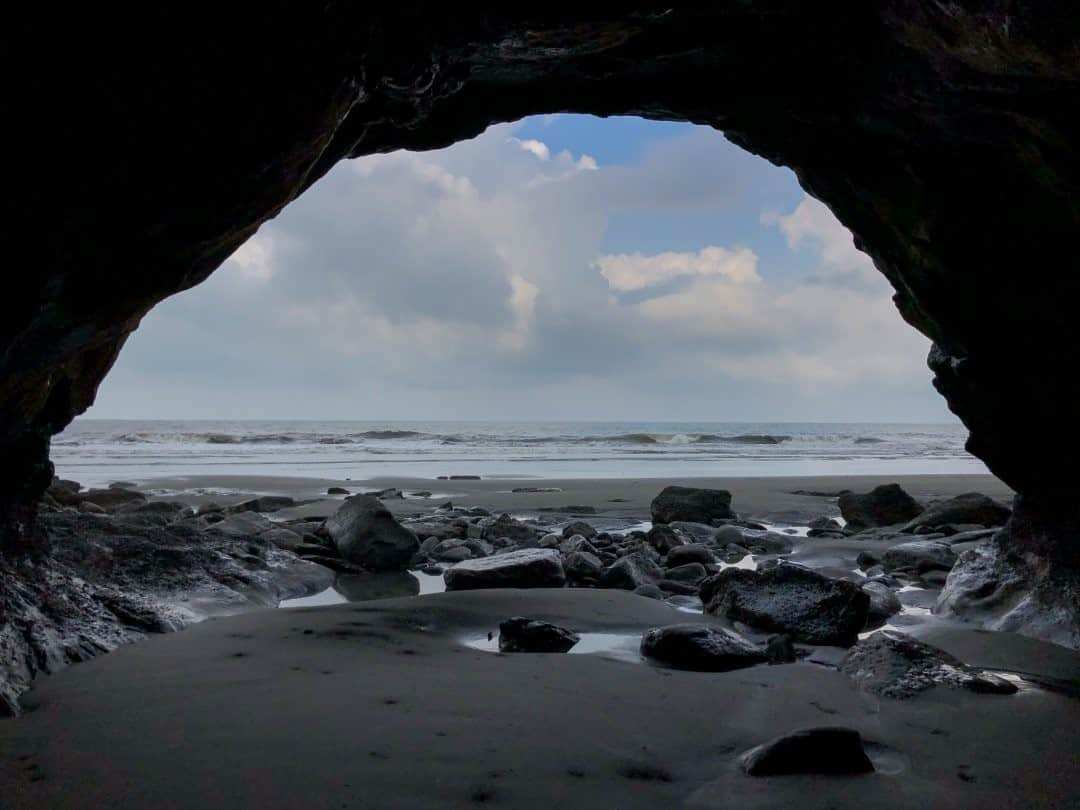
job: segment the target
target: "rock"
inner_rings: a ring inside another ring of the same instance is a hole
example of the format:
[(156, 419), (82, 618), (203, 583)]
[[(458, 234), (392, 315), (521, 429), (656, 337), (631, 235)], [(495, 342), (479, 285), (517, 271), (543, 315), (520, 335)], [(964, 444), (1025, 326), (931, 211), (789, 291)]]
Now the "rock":
[(270, 513), (296, 505), (295, 499), (287, 496), (262, 496), (229, 506), (225, 511), (231, 513), (255, 512), (260, 513)]
[(535, 543), (537, 536), (537, 530), (519, 521), (504, 513), (494, 519), (486, 518), (480, 522), (482, 539), (492, 539), (506, 537), (517, 543), (527, 542)]
[(443, 573), (447, 590), (464, 590), (494, 588), (559, 588), (565, 586), (566, 576), (558, 551), (545, 549), (526, 549), (458, 563)]
[(85, 499), (84, 501), (79, 502), (77, 508), (79, 512), (90, 514), (107, 514), (106, 510), (97, 504)]
[(635, 588), (633, 592), (637, 595), (652, 599), (663, 600), (667, 597), (666, 593), (656, 585), (650, 584), (646, 584)]
[(595, 537), (598, 533), (596, 529), (586, 522), (580, 521), (576, 521), (565, 526), (562, 531), (562, 538), (569, 538), (578, 534), (587, 540)]
[(956, 562), (957, 555), (948, 545), (930, 540), (918, 540), (893, 546), (886, 550), (881, 562), (887, 572), (902, 569), (913, 570), (921, 574), (933, 570), (949, 571)]
[(808, 524), (809, 529), (829, 532), (842, 531), (842, 527), (838, 521), (827, 516), (821, 516), (810, 521)]
[(258, 536), (277, 527), (276, 524), (257, 512), (242, 512), (223, 519), (213, 524), (211, 531), (233, 537), (245, 537)]
[(643, 634), (640, 646), (642, 655), (665, 664), (676, 669), (711, 672), (723, 672), (746, 667), (765, 662), (767, 658), (763, 650), (735, 632), (715, 625), (689, 623), (650, 629)]
[(657, 582), (657, 586), (666, 594), (673, 594), (687, 596), (692, 596), (698, 593), (698, 585), (670, 579), (662, 578)]
[(673, 549), (684, 544), (684, 540), (670, 527), (665, 525), (660, 525), (652, 527), (646, 535), (646, 540), (656, 551), (662, 555), (666, 555)]
[(584, 551), (592, 554), (596, 554), (597, 550), (590, 542), (580, 535), (575, 535), (557, 544), (559, 550), (563, 555), (578, 551)]
[(663, 572), (653, 561), (640, 552), (636, 552), (619, 559), (604, 571), (600, 580), (600, 585), (605, 588), (633, 590), (643, 585), (654, 584), (662, 578)]
[(899, 613), (902, 608), (901, 602), (892, 589), (880, 582), (872, 581), (861, 584), (861, 588), (870, 597), (866, 627), (871, 628), (880, 626), (895, 614)]
[(864, 495), (848, 491), (839, 497), (838, 504), (849, 532), (855, 532), (872, 527), (878, 527), (907, 522), (919, 515), (922, 510), (918, 503), (897, 484), (880, 485)]
[(499, 646), (500, 652), (539, 653), (566, 653), (580, 641), (580, 637), (572, 631), (544, 621), (520, 617), (515, 617), (500, 623)]
[(774, 665), (792, 663), (797, 660), (797, 653), (792, 638), (786, 634), (779, 634), (769, 638), (765, 651), (769, 663)]
[(569, 581), (578, 584), (592, 584), (598, 582), (604, 570), (603, 564), (595, 554), (584, 551), (575, 551), (566, 555), (563, 560), (564, 570)]
[(870, 599), (856, 584), (845, 580), (830, 579), (803, 567), (787, 563), (782, 563), (763, 571), (729, 568), (705, 580), (700, 587), (700, 596), (707, 612), (771, 632), (787, 633), (803, 643), (848, 646), (854, 643), (865, 625)]
[(725, 525), (716, 529), (713, 535), (713, 542), (718, 546), (722, 548), (732, 544), (743, 546), (747, 543), (747, 539), (744, 535), (741, 529), (733, 525)]
[(327, 489), (327, 495), (343, 495), (347, 496), (350, 495), (350, 490), (340, 487), (332, 486)]
[(698, 562), (691, 562), (686, 564), (665, 568), (664, 573), (664, 579), (697, 585), (709, 574), (704, 566)]
[(751, 554), (750, 550), (742, 546), (735, 544), (730, 544), (721, 551), (721, 558), (724, 563), (731, 564), (735, 564), (742, 560), (747, 556)]
[(283, 527), (275, 527), (262, 533), (260, 537), (281, 549), (295, 552), (304, 542), (302, 535)]
[(457, 545), (452, 547), (443, 549), (435, 552), (434, 555), (439, 561), (450, 563), (456, 563), (474, 558), (471, 550), (463, 545)]
[(669, 486), (653, 499), (650, 509), (653, 522), (661, 524), (677, 521), (708, 523), (714, 519), (727, 519), (737, 517), (731, 508), (731, 493), (727, 491), (677, 486)]
[(685, 542), (702, 543), (708, 543), (713, 542), (716, 534), (717, 527), (710, 524), (686, 521), (673, 521), (668, 524), (663, 524), (674, 530), (679, 537)]
[(904, 531), (913, 531), (920, 527), (936, 527), (946, 524), (979, 524), (985, 527), (996, 527), (1004, 525), (1012, 514), (1009, 508), (980, 493), (968, 493), (930, 504), (923, 512), (909, 521)]
[(708, 547), (702, 544), (687, 544), (671, 548), (667, 553), (666, 563), (670, 568), (690, 563), (699, 563), (703, 565), (711, 565), (715, 563), (715, 559)]
[(877, 553), (872, 551), (864, 550), (859, 552), (856, 558), (856, 562), (860, 568), (866, 571), (875, 566), (878, 566), (881, 562), (881, 556)]
[(400, 524), (379, 499), (366, 496), (352, 496), (344, 501), (339, 509), (326, 521), (325, 527), (344, 560), (374, 570), (400, 570), (405, 568), (419, 548), (419, 541), (414, 533)]
[(860, 733), (854, 729), (839, 727), (819, 727), (794, 732), (772, 740), (745, 753), (740, 760), (744, 770), (749, 776), (762, 777), (801, 774), (855, 775), (873, 772), (874, 766), (865, 751)]
[(138, 502), (145, 502), (148, 498), (141, 492), (119, 488), (110, 488), (106, 489), (91, 489), (78, 495), (77, 500), (84, 500), (92, 502), (106, 510), (111, 511), (125, 505)]
[(946, 652), (902, 633), (882, 630), (860, 641), (848, 651), (840, 665), (840, 670), (851, 678), (861, 687), (879, 696), (900, 699), (908, 698), (933, 687), (961, 688), (981, 693), (1010, 694), (1017, 692), (1017, 687), (1003, 678), (971, 668)]

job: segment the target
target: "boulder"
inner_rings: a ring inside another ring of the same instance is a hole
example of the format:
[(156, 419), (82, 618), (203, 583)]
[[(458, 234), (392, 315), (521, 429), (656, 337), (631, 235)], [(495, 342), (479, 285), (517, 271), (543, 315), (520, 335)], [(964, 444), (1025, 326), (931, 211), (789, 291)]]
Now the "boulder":
[(704, 565), (711, 565), (715, 563), (714, 556), (707, 546), (700, 544), (688, 544), (671, 548), (667, 553), (666, 562), (668, 566), (673, 567), (695, 562)]
[(956, 562), (957, 556), (949, 545), (931, 540), (917, 540), (893, 546), (886, 550), (882, 559), (882, 564), (886, 571), (901, 569), (913, 570), (921, 574), (930, 571), (949, 571)]
[(276, 524), (257, 512), (245, 512), (232, 515), (213, 524), (210, 530), (233, 537), (249, 537), (258, 536), (275, 528)]
[(700, 587), (700, 596), (707, 612), (766, 631), (790, 634), (794, 639), (803, 643), (851, 646), (866, 623), (870, 598), (857, 584), (844, 580), (832, 579), (797, 565), (782, 563), (761, 571), (729, 568), (705, 580)]
[(563, 565), (567, 578), (572, 582), (580, 584), (592, 584), (598, 582), (604, 570), (603, 564), (595, 554), (585, 551), (575, 551), (566, 555), (563, 560)]
[(327, 495), (335, 496), (336, 495), (343, 495), (348, 496), (351, 492), (343, 487), (332, 486), (327, 489)]
[(847, 491), (839, 496), (838, 505), (850, 531), (857, 532), (867, 528), (886, 526), (910, 521), (922, 512), (922, 507), (896, 483), (876, 487), (868, 493), (862, 494)]
[(646, 584), (634, 589), (633, 593), (643, 597), (662, 601), (667, 597), (666, 593), (656, 585), (650, 584)]
[(325, 523), (325, 528), (343, 558), (349, 562), (375, 570), (400, 570), (405, 569), (419, 548), (419, 541), (414, 533), (400, 524), (379, 499), (367, 496), (354, 496), (345, 500), (342, 505)]
[(653, 499), (650, 509), (653, 523), (664, 524), (674, 521), (686, 521), (702, 523), (709, 523), (715, 519), (729, 519), (737, 517), (731, 507), (732, 494), (725, 490), (720, 490), (674, 486), (669, 486)]
[(854, 680), (859, 686), (879, 696), (898, 699), (909, 698), (933, 687), (960, 688), (982, 693), (1011, 694), (1017, 692), (1017, 687), (1007, 680), (970, 667), (944, 651), (902, 633), (883, 630), (870, 635), (851, 648), (840, 663), (840, 670)]
[(635, 552), (619, 559), (605, 570), (601, 576), (600, 583), (601, 587), (628, 590), (634, 590), (643, 585), (654, 584), (664, 576), (661, 568), (644, 554), (640, 552)]
[(736, 526), (732, 525), (723, 525), (715, 530), (713, 534), (713, 542), (718, 546), (722, 548), (732, 544), (743, 546), (748, 542), (748, 538), (744, 535), (742, 530)]
[(647, 630), (643, 635), (640, 646), (642, 655), (677, 669), (699, 671), (720, 672), (743, 668), (765, 662), (768, 658), (763, 650), (735, 632), (715, 625), (696, 623), (688, 623)]
[(513, 518), (508, 514), (504, 513), (493, 519), (486, 518), (480, 522), (481, 534), (482, 539), (495, 539), (505, 537), (517, 543), (526, 542), (535, 542), (537, 537), (537, 531), (532, 527)]
[(231, 513), (255, 512), (260, 513), (269, 513), (296, 505), (295, 499), (287, 496), (261, 496), (229, 506), (225, 511)]
[(967, 493), (955, 497), (930, 504), (922, 513), (910, 520), (903, 530), (912, 532), (921, 527), (936, 527), (948, 524), (976, 524), (986, 527), (996, 527), (1004, 525), (1012, 514), (1009, 508), (986, 496), (978, 493)]
[(500, 623), (499, 648), (500, 652), (539, 653), (566, 653), (581, 640), (577, 633), (548, 622), (521, 617), (515, 617)]
[(448, 591), (495, 588), (559, 588), (565, 586), (566, 576), (559, 553), (549, 549), (525, 549), (480, 559), (469, 560), (456, 564), (444, 572), (444, 580)]
[(589, 524), (583, 521), (576, 521), (565, 526), (562, 531), (562, 538), (568, 538), (579, 535), (588, 540), (593, 538), (598, 534), (597, 530)]
[(708, 572), (702, 564), (697, 562), (691, 562), (685, 564), (666, 568), (664, 571), (664, 579), (669, 580), (697, 585), (708, 576)]
[(901, 611), (902, 607), (901, 603), (894, 591), (882, 582), (872, 581), (861, 584), (862, 589), (870, 598), (866, 627), (877, 627), (883, 624), (890, 618)]
[(128, 504), (145, 502), (147, 498), (142, 492), (120, 488), (109, 488), (105, 489), (92, 489), (78, 494), (76, 501), (89, 501), (107, 510), (111, 511)]
[(289, 529), (282, 527), (274, 527), (264, 532), (260, 535), (261, 539), (266, 540), (281, 549), (296, 552), (299, 547), (304, 544), (304, 539), (302, 535)]
[(662, 555), (666, 555), (673, 549), (684, 544), (684, 542), (674, 529), (666, 525), (659, 525), (653, 527), (646, 535), (646, 540), (656, 551)]
[(745, 753), (740, 759), (744, 770), (749, 776), (762, 777), (799, 774), (854, 775), (874, 772), (874, 766), (865, 751), (860, 733), (853, 729), (841, 727), (820, 727), (797, 731), (777, 738)]

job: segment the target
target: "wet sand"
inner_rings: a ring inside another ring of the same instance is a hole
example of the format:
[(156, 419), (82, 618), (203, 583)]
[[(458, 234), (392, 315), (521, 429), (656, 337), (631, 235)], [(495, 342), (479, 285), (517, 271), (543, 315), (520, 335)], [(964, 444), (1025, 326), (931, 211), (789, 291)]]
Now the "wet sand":
[[(715, 674), (679, 672), (599, 655), (500, 655), (466, 648), (460, 641), (492, 629), (506, 616), (525, 613), (587, 632), (631, 631), (686, 620), (687, 616), (655, 601), (612, 590), (466, 592), (325, 608), (270, 610), (217, 620), (119, 650), (40, 681), (26, 699), (27, 716), (0, 721), (0, 806), (7, 808), (143, 807), (148, 808), (455, 808), (476, 806), (597, 808), (720, 807), (877, 808), (1063, 808), (1075, 805), (1080, 737), (1080, 702), (1062, 693), (1026, 686), (1015, 696), (983, 695), (939, 689), (905, 702), (861, 695), (839, 672), (809, 662)], [(746, 777), (736, 765), (739, 753), (780, 733), (816, 725), (851, 725), (871, 741), (880, 772), (858, 777)], [(958, 630), (936, 642), (964, 657), (967, 646), (994, 649), (993, 660), (1007, 668), (1053, 669), (1056, 677), (1080, 678), (1078, 656), (1028, 639)]]
[[(916, 498), (945, 497), (975, 491), (1009, 502), (1013, 492), (1002, 482), (990, 475), (838, 476), (655, 479), (649, 478), (601, 479), (528, 479), (442, 480), (426, 478), (374, 478), (361, 481), (280, 477), (206, 475), (175, 478), (139, 480), (140, 489), (167, 492), (166, 497), (197, 503), (228, 503), (256, 493), (286, 495), (301, 499), (313, 499), (317, 502), (279, 513), (284, 517), (330, 514), (337, 504), (324, 496), (329, 487), (344, 487), (352, 493), (397, 488), (405, 493), (430, 492), (433, 496), (386, 501), (388, 508), (399, 514), (421, 513), (449, 500), (460, 506), (482, 506), (496, 512), (526, 513), (575, 506), (591, 507), (603, 516), (647, 518), (650, 501), (669, 484), (726, 489), (733, 493), (733, 507), (742, 517), (780, 522), (800, 523), (822, 514), (838, 514), (834, 496), (795, 494), (801, 492), (834, 493), (844, 489), (867, 491), (880, 484), (897, 482)], [(512, 492), (527, 487), (558, 490), (553, 492)], [(195, 489), (213, 490), (208, 494), (190, 494)]]

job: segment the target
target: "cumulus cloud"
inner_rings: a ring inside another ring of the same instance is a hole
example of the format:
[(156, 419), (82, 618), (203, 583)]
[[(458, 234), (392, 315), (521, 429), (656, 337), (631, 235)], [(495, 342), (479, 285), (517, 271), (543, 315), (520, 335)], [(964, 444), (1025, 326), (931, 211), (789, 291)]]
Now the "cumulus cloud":
[(594, 264), (612, 289), (620, 291), (634, 291), (661, 284), (681, 277), (698, 276), (721, 276), (735, 283), (751, 283), (761, 281), (756, 269), (758, 258), (755, 253), (747, 248), (728, 249), (710, 245), (697, 252), (668, 252), (647, 256), (640, 253), (607, 255), (597, 258)]
[[(927, 341), (903, 323), (890, 302), (890, 289), (826, 207), (795, 192), (792, 176), (738, 150), (710, 129), (696, 128), (645, 145), (636, 160), (611, 165), (519, 135), (518, 125), (498, 125), (471, 141), (437, 152), (376, 155), (341, 164), (237, 251), (208, 282), (157, 307), (129, 343), (100, 395), (98, 415), (132, 415), (131, 402), (161, 407), (138, 392), (168, 389), (169, 413), (143, 410), (142, 416), (401, 418), (794, 418), (843, 414), (888, 415), (897, 389), (925, 391), (930, 413), (936, 404), (923, 363)], [(815, 402), (811, 415), (798, 399)]]

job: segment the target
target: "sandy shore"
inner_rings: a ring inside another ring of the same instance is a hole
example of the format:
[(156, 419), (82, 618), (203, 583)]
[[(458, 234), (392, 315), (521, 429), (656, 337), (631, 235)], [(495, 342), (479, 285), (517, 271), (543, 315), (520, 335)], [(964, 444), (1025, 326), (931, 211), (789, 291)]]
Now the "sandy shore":
[[(633, 631), (688, 618), (660, 603), (620, 591), (562, 590), (457, 593), (329, 608), (270, 610), (219, 620), (119, 650), (41, 681), (27, 700), (28, 716), (0, 721), (0, 804), (6, 808), (144, 807), (149, 808), (449, 808), (474, 806), (608, 808), (698, 807), (901, 808), (1065, 808), (1076, 798), (1080, 703), (1062, 694), (1029, 686), (1009, 697), (940, 690), (909, 701), (879, 700), (860, 693), (838, 671), (805, 663), (713, 674), (679, 672), (599, 655), (499, 655), (469, 649), (460, 640), (493, 629), (501, 618), (518, 613), (550, 619), (582, 631)], [(855, 778), (793, 777), (755, 779), (742, 775), (735, 762), (740, 752), (782, 732), (820, 724), (852, 726), (873, 743), (881, 772)], [(995, 662), (1006, 668), (1040, 668), (1041, 650), (1058, 676), (1080, 677), (1077, 658), (1037, 642), (994, 635)], [(937, 642), (960, 653), (976, 633), (960, 631)]]
[[(820, 648), (811, 661), (709, 674), (660, 669), (636, 655), (637, 638), (648, 627), (691, 621), (713, 621), (625, 591), (565, 589), (442, 593), (324, 607), (265, 610), (205, 622), (182, 632), (152, 638), (39, 680), (23, 700), (24, 717), (0, 720), (0, 808), (450, 808), (475, 806), (597, 808), (971, 808), (1072, 808), (1080, 785), (1080, 654), (1044, 642), (916, 618), (902, 628), (972, 664), (1025, 679), (1016, 696), (985, 695), (940, 688), (903, 702), (864, 694), (832, 666), (843, 651)], [(917, 498), (935, 498), (976, 490), (1006, 500), (1009, 490), (989, 476), (940, 476), (698, 479), (433, 481), (426, 479), (331, 480), (211, 476), (138, 482), (141, 488), (195, 503), (235, 501), (252, 494), (285, 494), (311, 502), (276, 513), (284, 517), (330, 514), (340, 501), (324, 496), (328, 486), (344, 486), (353, 492), (392, 488), (432, 495), (386, 501), (398, 513), (426, 512), (445, 500), (523, 514), (573, 505), (594, 508), (591, 522), (647, 520), (649, 501), (669, 482), (731, 489), (736, 510), (746, 517), (796, 525), (837, 510), (834, 492), (896, 481)], [(740, 753), (784, 732), (820, 725), (847, 725), (863, 733), (879, 771), (862, 777), (746, 777), (737, 765)], [(608, 649), (586, 654), (502, 656), (471, 647), (513, 614), (546, 619), (583, 633), (610, 634)], [(791, 557), (837, 576), (849, 574), (856, 554), (876, 542), (833, 539), (801, 544)], [(932, 590), (901, 593), (904, 605), (932, 604)], [(516, 487), (545, 487), (557, 492), (514, 492)]]
[[(482, 506), (496, 512), (526, 513), (575, 506), (588, 506), (603, 516), (648, 519), (650, 501), (668, 484), (727, 489), (733, 493), (733, 507), (744, 517), (782, 523), (803, 523), (822, 514), (838, 514), (834, 497), (796, 493), (834, 493), (843, 489), (868, 491), (878, 484), (896, 482), (916, 498), (944, 497), (975, 491), (1007, 501), (1013, 496), (1007, 485), (990, 475), (847, 476), (649, 479), (515, 479), (451, 480), (384, 477), (356, 481), (337, 479), (207, 475), (137, 481), (140, 489), (166, 492), (165, 497), (196, 503), (237, 501), (253, 494), (287, 495), (300, 499), (316, 499), (316, 503), (282, 512), (281, 517), (330, 514), (337, 504), (324, 496), (329, 487), (344, 487), (352, 493), (397, 488), (405, 493), (430, 492), (432, 496), (385, 501), (398, 514), (420, 513), (448, 500), (463, 506)], [(513, 492), (523, 488), (539, 488), (556, 491)], [(206, 494), (191, 494), (198, 489), (211, 490)]]

